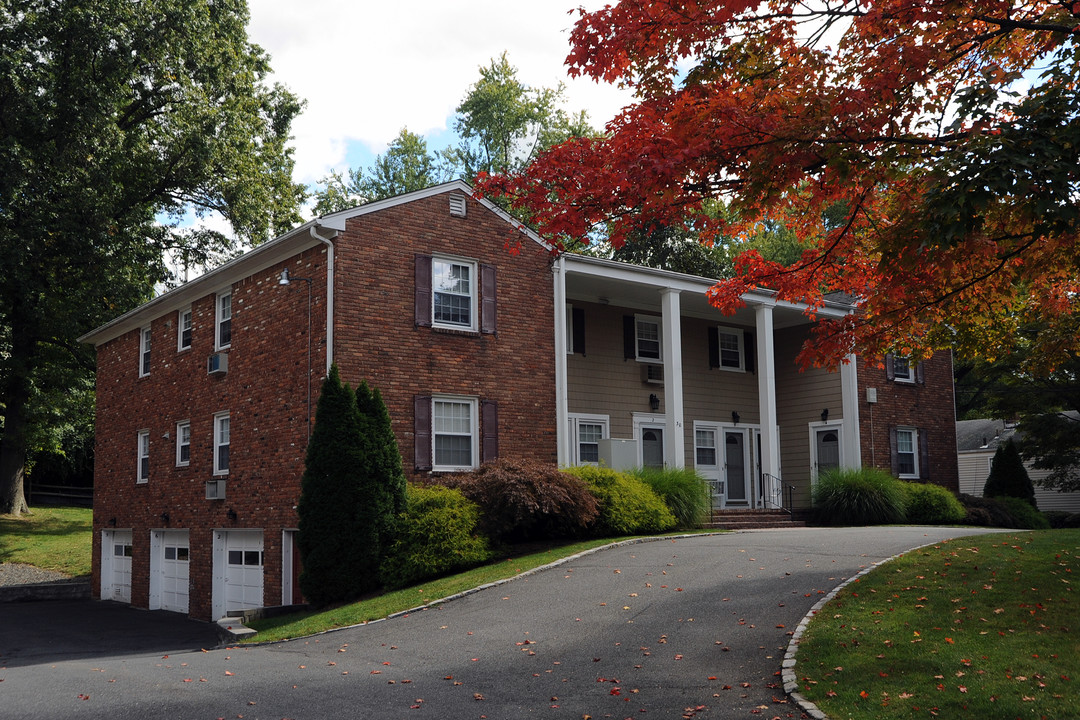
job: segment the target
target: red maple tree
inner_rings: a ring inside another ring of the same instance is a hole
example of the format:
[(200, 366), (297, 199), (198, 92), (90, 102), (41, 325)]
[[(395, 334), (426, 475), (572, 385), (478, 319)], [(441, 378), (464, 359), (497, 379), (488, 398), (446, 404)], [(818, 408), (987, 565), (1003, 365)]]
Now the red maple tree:
[[(785, 218), (808, 248), (798, 262), (786, 268), (751, 251), (737, 256), (735, 278), (721, 280), (709, 293), (714, 305), (733, 313), (747, 289), (769, 288), (782, 300), (807, 303), (813, 311), (829, 293), (845, 293), (856, 299), (860, 311), (842, 320), (822, 320), (800, 359), (806, 364), (832, 365), (852, 351), (876, 358), (888, 351), (917, 356), (945, 346), (992, 359), (1020, 342), (1033, 342), (1045, 367), (1080, 350), (1080, 245), (1077, 241), (1080, 188), (1080, 2), (1032, 2), (1012, 0), (826, 0), (818, 4), (781, 0), (624, 0), (594, 12), (579, 10), (567, 62), (570, 73), (633, 88), (636, 101), (608, 124), (603, 137), (575, 139), (551, 149), (519, 174), (479, 178), (480, 190), (526, 211), (539, 232), (561, 248), (603, 232), (617, 248), (640, 231), (663, 226), (689, 226), (706, 242), (744, 238), (766, 217)], [(725, 199), (737, 222), (698, 212), (705, 199)], [(1018, 330), (1034, 326), (1042, 331), (1025, 337)]]

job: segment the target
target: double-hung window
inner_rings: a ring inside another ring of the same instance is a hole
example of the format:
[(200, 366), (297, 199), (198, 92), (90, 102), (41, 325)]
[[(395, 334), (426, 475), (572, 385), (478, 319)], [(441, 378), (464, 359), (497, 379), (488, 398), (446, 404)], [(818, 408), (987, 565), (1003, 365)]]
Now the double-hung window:
[(695, 462), (696, 466), (707, 466), (711, 467), (717, 465), (717, 445), (716, 430), (712, 429), (695, 429)]
[(150, 375), (151, 349), (151, 328), (148, 326), (141, 329), (140, 334), (140, 358), (139, 373), (140, 377)]
[(179, 311), (178, 322), (178, 351), (189, 349), (192, 343), (192, 312), (191, 308), (187, 308)]
[(581, 414), (571, 414), (569, 418), (570, 422), (571, 436), (573, 443), (571, 462), (576, 465), (589, 464), (598, 464), (600, 460), (600, 442), (609, 436), (609, 416), (605, 415)]
[(731, 328), (719, 327), (718, 332), (718, 363), (720, 368), (740, 371), (745, 369), (743, 340), (744, 336), (742, 331)]
[(477, 399), (462, 397), (432, 397), (432, 430), (433, 468), (438, 471), (445, 470), (471, 469), (477, 467), (478, 442)]
[(636, 355), (637, 359), (657, 363), (662, 362), (662, 348), (661, 319), (656, 317), (637, 315), (635, 321)]
[(179, 467), (188, 466), (190, 462), (191, 427), (189, 421), (182, 421), (177, 423), (176, 430), (176, 465)]
[(432, 326), (454, 329), (469, 330), (477, 330), (477, 266), (475, 262), (437, 257), (432, 257)]
[(214, 466), (213, 474), (218, 475), (229, 474), (230, 426), (230, 417), (228, 413), (220, 413), (214, 416), (213, 430), (214, 436), (213, 456)]
[(232, 313), (231, 290), (217, 294), (216, 299), (216, 349), (226, 349), (231, 343), (231, 317)]
[(918, 463), (919, 455), (918, 431), (913, 428), (896, 428), (896, 468), (900, 478), (920, 478)]
[(913, 366), (909, 359), (905, 357), (896, 356), (892, 358), (893, 375), (893, 379), (897, 382), (911, 383), (915, 382), (915, 374), (913, 371)]
[(149, 479), (149, 473), (150, 467), (149, 462), (150, 440), (150, 434), (148, 430), (143, 430), (138, 432), (137, 437), (137, 456), (138, 460), (137, 469), (137, 483), (147, 483)]

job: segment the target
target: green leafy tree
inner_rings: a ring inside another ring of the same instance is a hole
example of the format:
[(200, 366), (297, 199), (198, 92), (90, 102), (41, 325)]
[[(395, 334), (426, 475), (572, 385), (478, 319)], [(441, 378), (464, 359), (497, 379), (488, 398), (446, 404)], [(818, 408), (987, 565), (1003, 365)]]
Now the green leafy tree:
[(449, 180), (455, 171), (439, 156), (428, 151), (427, 140), (403, 127), (384, 155), (377, 156), (375, 162), (365, 170), (357, 168), (349, 170), (345, 176), (337, 170), (319, 181), (320, 186), (314, 193), (316, 215), (322, 215), (356, 206), (364, 203), (395, 196), (424, 188)]
[(7, 331), (0, 358), (0, 395), (4, 400), (4, 430), (0, 448), (0, 512), (23, 512), (23, 470), (35, 430), (34, 392), (49, 396), (65, 373), (49, 366), (59, 363), (85, 379), (93, 365), (89, 350), (75, 342), (83, 333), (150, 298), (155, 285), (169, 279), (166, 253), (194, 262), (229, 248), (233, 241), (216, 232), (180, 228), (184, 214), (221, 213), (241, 240), (255, 244), (298, 222), (303, 189), (293, 183), (289, 129), (302, 104), (287, 90), (263, 82), (271, 69), (266, 54), (247, 39), (248, 10), (244, 1), (168, 0), (27, 0), (0, 5), (0, 264), (0, 315)]
[(1010, 440), (997, 448), (991, 466), (990, 474), (985, 484), (983, 493), (985, 497), (1012, 497), (1022, 499), (1035, 506), (1036, 502), (1034, 492), (1034, 488), (1015, 443)]
[(597, 134), (590, 126), (585, 111), (572, 114), (563, 109), (564, 87), (561, 83), (555, 88), (531, 88), (520, 81), (516, 69), (508, 60), (507, 53), (503, 52), (501, 56), (480, 69), (480, 78), (470, 89), (456, 110), (459, 115), (454, 126), (462, 141), (459, 147), (443, 152), (444, 158), (459, 169), (464, 177), (471, 178), (481, 173), (517, 171), (525, 167), (542, 151), (573, 137), (588, 137)]

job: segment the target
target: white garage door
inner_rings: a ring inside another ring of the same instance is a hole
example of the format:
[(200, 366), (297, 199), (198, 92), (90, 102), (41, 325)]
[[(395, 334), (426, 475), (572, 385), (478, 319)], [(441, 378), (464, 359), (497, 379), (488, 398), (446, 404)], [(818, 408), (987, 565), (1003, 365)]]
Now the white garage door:
[(171, 530), (169, 531), (154, 531), (152, 536), (151, 599), (150, 607), (185, 613), (189, 612), (189, 559), (190, 555), (189, 534), (187, 530)]
[(263, 607), (263, 536), (261, 531), (253, 532), (231, 531), (226, 533), (226, 565), (225, 586), (226, 612), (246, 609)]
[(131, 602), (132, 531), (103, 531), (102, 544), (102, 581), (101, 598), (127, 603)]

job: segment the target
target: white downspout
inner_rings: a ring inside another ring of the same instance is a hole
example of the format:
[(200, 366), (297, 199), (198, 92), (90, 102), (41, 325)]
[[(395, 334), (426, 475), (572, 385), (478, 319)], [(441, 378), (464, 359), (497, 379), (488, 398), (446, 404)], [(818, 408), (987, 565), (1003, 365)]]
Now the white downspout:
[(312, 225), (309, 229), (311, 236), (315, 239), (325, 244), (327, 248), (327, 289), (326, 293), (327, 303), (326, 334), (326, 375), (329, 375), (330, 369), (334, 360), (333, 343), (334, 313), (334, 245), (332, 241), (316, 233), (316, 226)]

